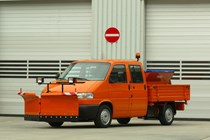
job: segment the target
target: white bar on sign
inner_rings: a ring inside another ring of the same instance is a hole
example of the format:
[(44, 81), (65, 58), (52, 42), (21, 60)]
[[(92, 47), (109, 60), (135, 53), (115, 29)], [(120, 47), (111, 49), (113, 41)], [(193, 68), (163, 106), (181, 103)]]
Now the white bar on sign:
[(117, 34), (105, 34), (106, 37), (119, 37), (121, 35)]

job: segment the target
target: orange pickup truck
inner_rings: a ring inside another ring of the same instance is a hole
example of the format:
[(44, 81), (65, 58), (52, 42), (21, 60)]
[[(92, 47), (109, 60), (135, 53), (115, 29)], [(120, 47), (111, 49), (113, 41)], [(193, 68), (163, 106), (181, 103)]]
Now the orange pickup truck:
[(184, 110), (184, 106), (190, 98), (190, 85), (172, 85), (170, 80), (174, 72), (166, 70), (157, 70), (143, 71), (142, 63), (138, 61), (120, 60), (80, 60), (71, 63), (61, 75), (55, 80), (49, 83), (44, 83), (44, 78), (39, 77), (36, 80), (38, 84), (46, 84), (46, 87), (42, 90), (41, 97), (37, 96), (36, 93), (30, 92), (24, 92), (20, 91), (18, 94), (22, 96), (24, 100), (25, 112), (24, 119), (30, 121), (41, 121), (48, 122), (51, 127), (60, 127), (65, 122), (94, 121), (96, 127), (105, 128), (110, 126), (112, 119), (116, 119), (121, 124), (128, 124), (132, 117), (145, 118), (157, 118), (162, 125), (171, 125), (177, 110)]

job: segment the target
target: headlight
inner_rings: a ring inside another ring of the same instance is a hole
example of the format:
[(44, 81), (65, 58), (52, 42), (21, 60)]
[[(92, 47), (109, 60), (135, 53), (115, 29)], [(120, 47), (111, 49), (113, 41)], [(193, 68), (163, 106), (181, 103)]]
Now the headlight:
[(81, 99), (93, 99), (93, 93), (89, 92), (78, 92), (77, 95), (78, 98)]

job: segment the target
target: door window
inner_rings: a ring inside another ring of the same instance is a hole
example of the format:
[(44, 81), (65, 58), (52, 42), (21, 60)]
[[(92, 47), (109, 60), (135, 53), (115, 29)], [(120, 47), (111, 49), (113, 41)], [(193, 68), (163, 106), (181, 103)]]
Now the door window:
[(143, 79), (141, 67), (138, 65), (130, 65), (129, 68), (130, 69), (131, 81), (133, 83), (143, 83), (144, 82)]
[(126, 70), (125, 65), (115, 65), (112, 70), (111, 74), (110, 75), (109, 82), (112, 83), (127, 83), (127, 81)]

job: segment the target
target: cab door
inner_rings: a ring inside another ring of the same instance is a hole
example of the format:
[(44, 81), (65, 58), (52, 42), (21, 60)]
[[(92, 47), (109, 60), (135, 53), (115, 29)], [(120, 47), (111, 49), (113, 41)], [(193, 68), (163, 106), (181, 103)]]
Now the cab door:
[(130, 100), (130, 113), (132, 117), (138, 117), (145, 116), (147, 112), (147, 106), (148, 102), (147, 97), (148, 99), (147, 94), (146, 85), (144, 79), (145, 79), (142, 70), (141, 65), (137, 65), (133, 64), (132, 66), (132, 64), (128, 66), (129, 68), (129, 74), (130, 72), (129, 80), (130, 80), (129, 84), (131, 97)]
[(112, 101), (113, 107), (113, 117), (115, 118), (119, 118), (124, 117), (122, 118), (129, 117), (130, 113), (129, 114), (130, 104), (130, 93), (129, 88), (127, 75), (128, 75), (126, 71), (126, 65), (122, 64), (117, 64), (113, 66), (111, 73), (109, 77), (109, 87), (106, 87), (109, 89), (110, 93), (110, 100)]

